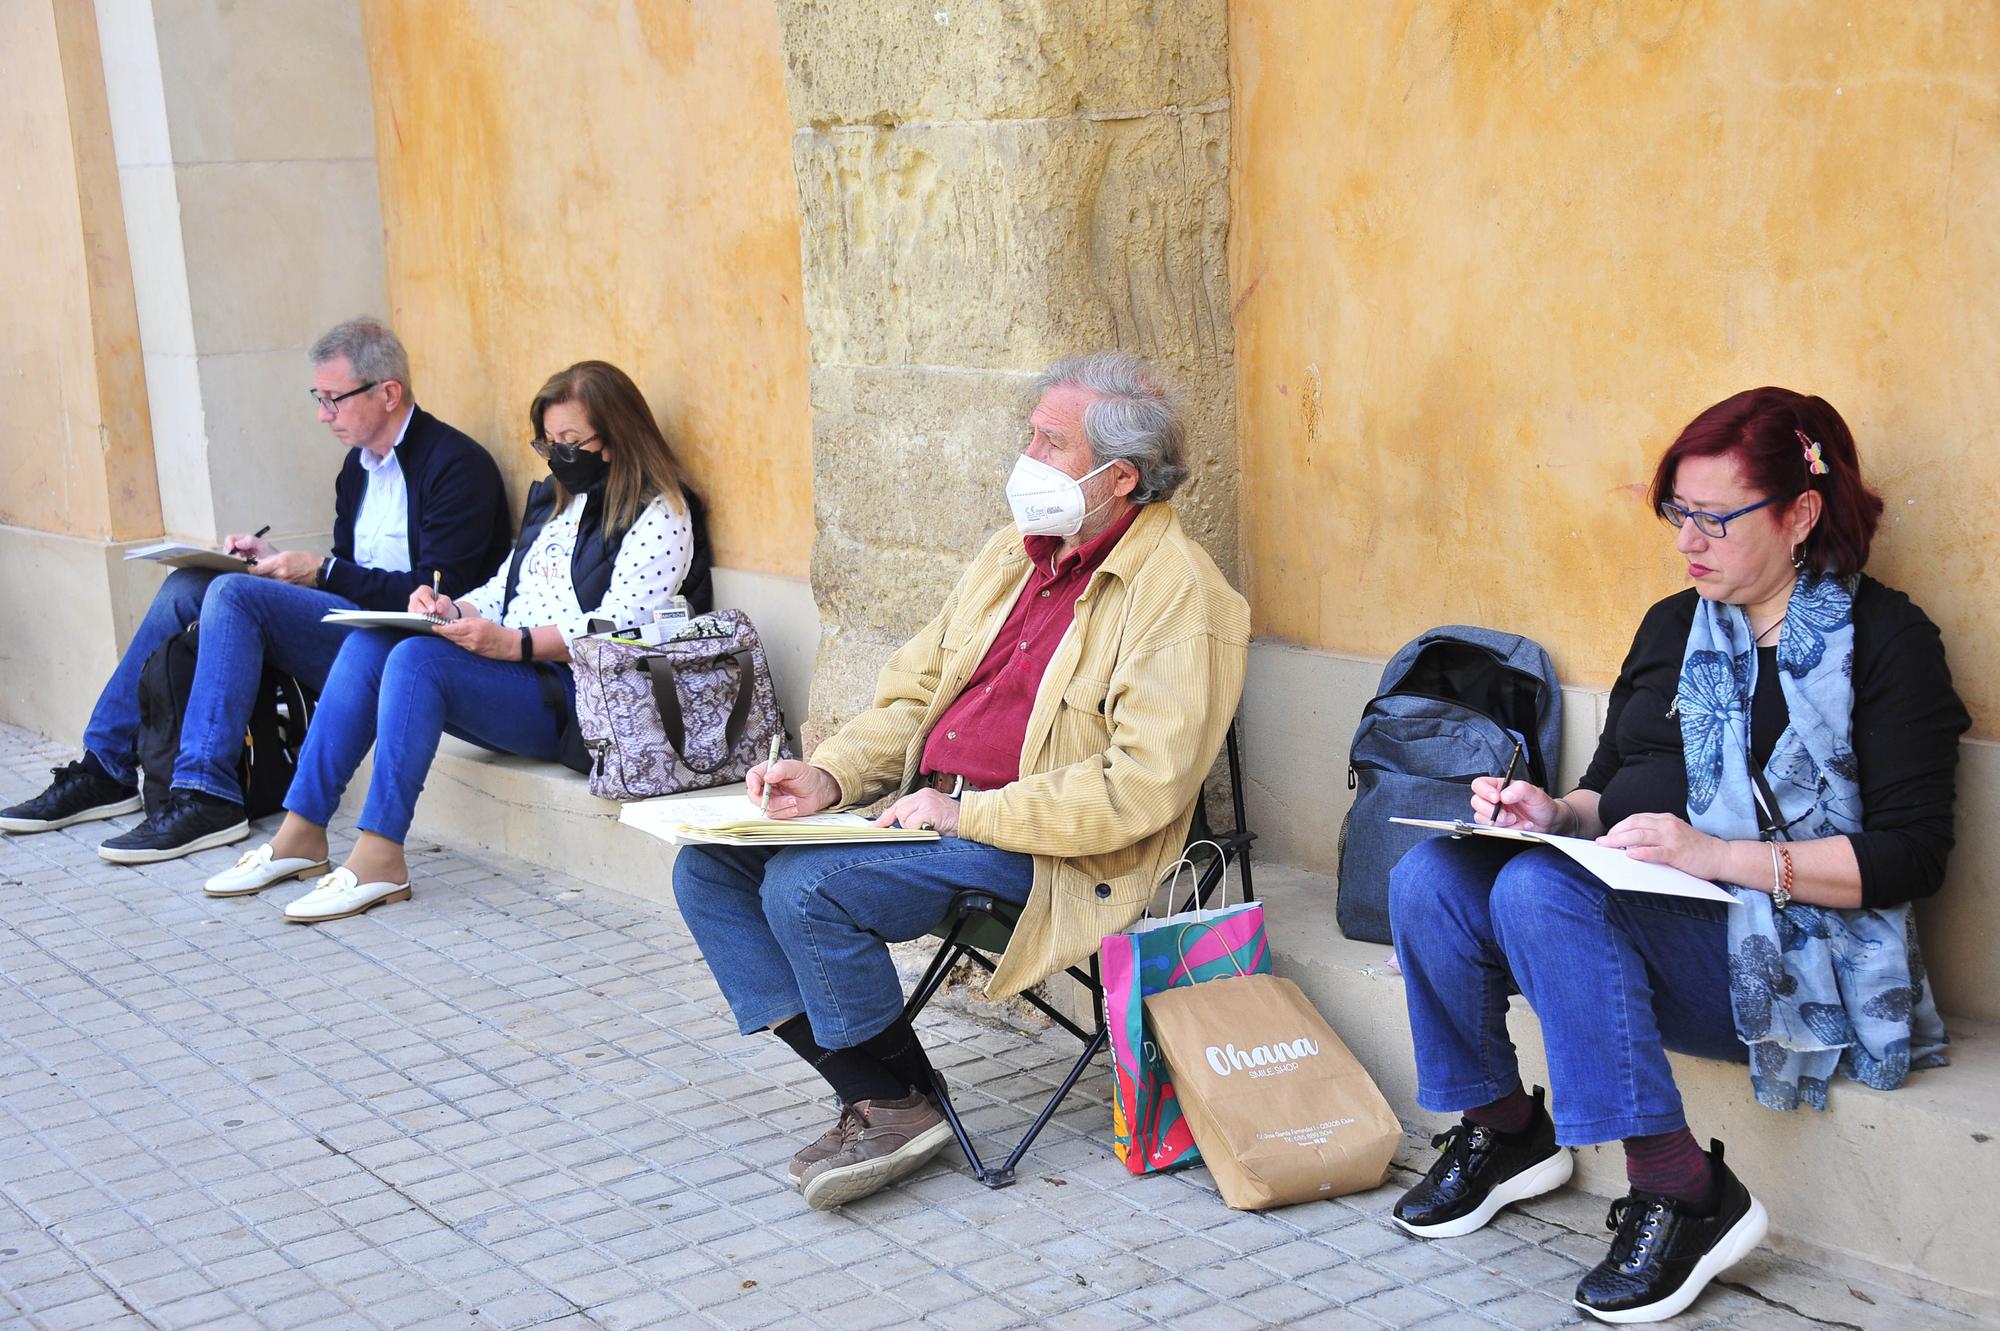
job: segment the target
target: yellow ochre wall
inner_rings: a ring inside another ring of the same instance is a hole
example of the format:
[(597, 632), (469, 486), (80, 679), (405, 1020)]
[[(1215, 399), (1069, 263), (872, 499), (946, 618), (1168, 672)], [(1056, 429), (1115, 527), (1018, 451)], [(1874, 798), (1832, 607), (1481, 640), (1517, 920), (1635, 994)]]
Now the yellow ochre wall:
[(0, 300), (0, 414), (7, 441), (0, 448), (0, 524), (95, 539), (119, 540), (159, 533), (160, 517), (138, 331), (94, 13), (90, 5), (50, 0), (10, 0), (0, 11), (0, 162), (7, 163), (7, 186), (0, 190), (0, 250), (7, 268)]
[(1473, 622), (1525, 631), (1548, 646), (1566, 680), (1601, 685), (1613, 678), (1644, 605), (1686, 584), (1667, 529), (1645, 511), (1642, 492), (1658, 454), (1697, 411), (1741, 388), (1772, 383), (1825, 396), (1847, 419), (1888, 509), (1869, 571), (1910, 593), (1940, 624), (1978, 734), (2000, 735), (2000, 676), (1984, 666), (2000, 643), (2000, 206), (2000, 6), (1841, 1), (1749, 4), (1670, 0), (1491, 4), (1231, 2), (1235, 150), (1231, 250), (1247, 575), (1259, 632), (1323, 649), (1382, 657), (1432, 623)]
[(737, 569), (804, 577), (812, 541), (809, 363), (801, 293), (798, 216), (777, 21), (771, 4), (721, 0), (424, 0), (366, 0), (365, 25), (371, 70), (392, 318), (410, 349), (419, 401), (490, 446), (508, 472), (515, 500), (544, 468), (526, 448), (528, 401), (548, 374), (581, 358), (610, 359), (640, 383), (708, 502), (717, 563)]

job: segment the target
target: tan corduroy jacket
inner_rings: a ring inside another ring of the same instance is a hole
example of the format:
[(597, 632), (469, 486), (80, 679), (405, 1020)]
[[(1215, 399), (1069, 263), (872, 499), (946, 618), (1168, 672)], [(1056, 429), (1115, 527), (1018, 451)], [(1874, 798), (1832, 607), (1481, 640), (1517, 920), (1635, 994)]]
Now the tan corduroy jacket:
[[(968, 793), (961, 799), (960, 836), (1035, 857), (1032, 893), (987, 992), (997, 999), (1019, 992), (1096, 951), (1102, 938), (1133, 923), (1165, 869), (1179, 857), (1196, 799), (1238, 705), (1247, 660), (1248, 607), (1165, 504), (1147, 505), (1092, 577), (1042, 679), (1025, 736), (1018, 780), (997, 790)], [(915, 776), (927, 733), (969, 680), (1027, 580), (1028, 564), (1021, 537), (1010, 526), (994, 536), (964, 573), (936, 618), (897, 652), (879, 677), (875, 702), (820, 745), (810, 760), (836, 778), (845, 804), (863, 804), (907, 787)]]

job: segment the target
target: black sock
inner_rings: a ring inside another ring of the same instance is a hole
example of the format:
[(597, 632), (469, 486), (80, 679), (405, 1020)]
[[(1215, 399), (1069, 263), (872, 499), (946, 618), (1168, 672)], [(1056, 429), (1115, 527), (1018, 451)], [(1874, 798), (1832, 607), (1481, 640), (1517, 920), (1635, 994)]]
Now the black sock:
[(899, 1016), (888, 1028), (860, 1044), (857, 1048), (875, 1059), (901, 1080), (905, 1087), (904, 1096), (911, 1091), (933, 1092), (934, 1070), (912, 1026), (906, 1018)]
[(863, 1100), (904, 1099), (910, 1092), (901, 1077), (861, 1049), (827, 1050), (814, 1040), (808, 1019), (801, 1014), (772, 1028), (773, 1032), (827, 1081), (843, 1104), (851, 1105)]
[(137, 788), (133, 784), (121, 781), (112, 776), (95, 754), (86, 749), (81, 760), (87, 771), (97, 777), (113, 784), (128, 788)]

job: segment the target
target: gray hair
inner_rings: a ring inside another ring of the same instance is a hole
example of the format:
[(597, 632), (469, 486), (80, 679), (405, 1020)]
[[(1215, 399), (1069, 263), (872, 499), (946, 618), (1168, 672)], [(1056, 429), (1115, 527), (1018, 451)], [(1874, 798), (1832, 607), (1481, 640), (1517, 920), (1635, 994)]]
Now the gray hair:
[(364, 316), (343, 322), (322, 335), (309, 349), (309, 359), (316, 367), (337, 358), (346, 358), (359, 379), (379, 382), (395, 380), (403, 386), (407, 398), (411, 393), (410, 367), (406, 350), (394, 332), (383, 322), (372, 317)]
[(1184, 425), (1178, 407), (1165, 386), (1141, 357), (1125, 351), (1099, 351), (1060, 360), (1044, 371), (1035, 382), (1038, 397), (1060, 387), (1078, 387), (1096, 398), (1084, 409), (1083, 426), (1097, 466), (1121, 460), (1135, 467), (1140, 477), (1129, 499), (1139, 505), (1167, 500), (1186, 478)]

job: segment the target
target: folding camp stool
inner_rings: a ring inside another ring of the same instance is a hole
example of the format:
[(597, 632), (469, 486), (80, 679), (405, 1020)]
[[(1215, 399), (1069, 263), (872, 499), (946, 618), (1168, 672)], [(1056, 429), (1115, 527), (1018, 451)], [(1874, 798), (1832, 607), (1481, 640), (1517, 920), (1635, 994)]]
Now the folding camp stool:
[[(1020, 1161), (1108, 1040), (1107, 1014), (1098, 958), (1094, 953), (1086, 965), (1065, 968), (1090, 997), (1093, 1025), (1087, 1030), (1032, 990), (1019, 995), (1084, 1044), (1083, 1051), (1021, 1139), (999, 1166), (983, 1162), (943, 1084), (933, 1087), (939, 1106), (976, 1178), (994, 1190), (1012, 1184)], [(944, 922), (931, 932), (943, 940), (905, 1006), (904, 1019), (913, 1021), (934, 995), (958, 960), (964, 958), (990, 975), (997, 967), (993, 958), (1004, 952), (1019, 917), (1019, 906), (973, 888), (956, 894)], [(1204, 800), (1198, 800), (1187, 840), (1190, 855), (1206, 858), (1182, 911), (1205, 903), (1232, 863), (1236, 867), (1247, 900), (1254, 900), (1249, 850), (1256, 833), (1247, 830), (1237, 726), (1233, 721), (1225, 737), (1234, 830), (1219, 834), (1209, 829)]]

